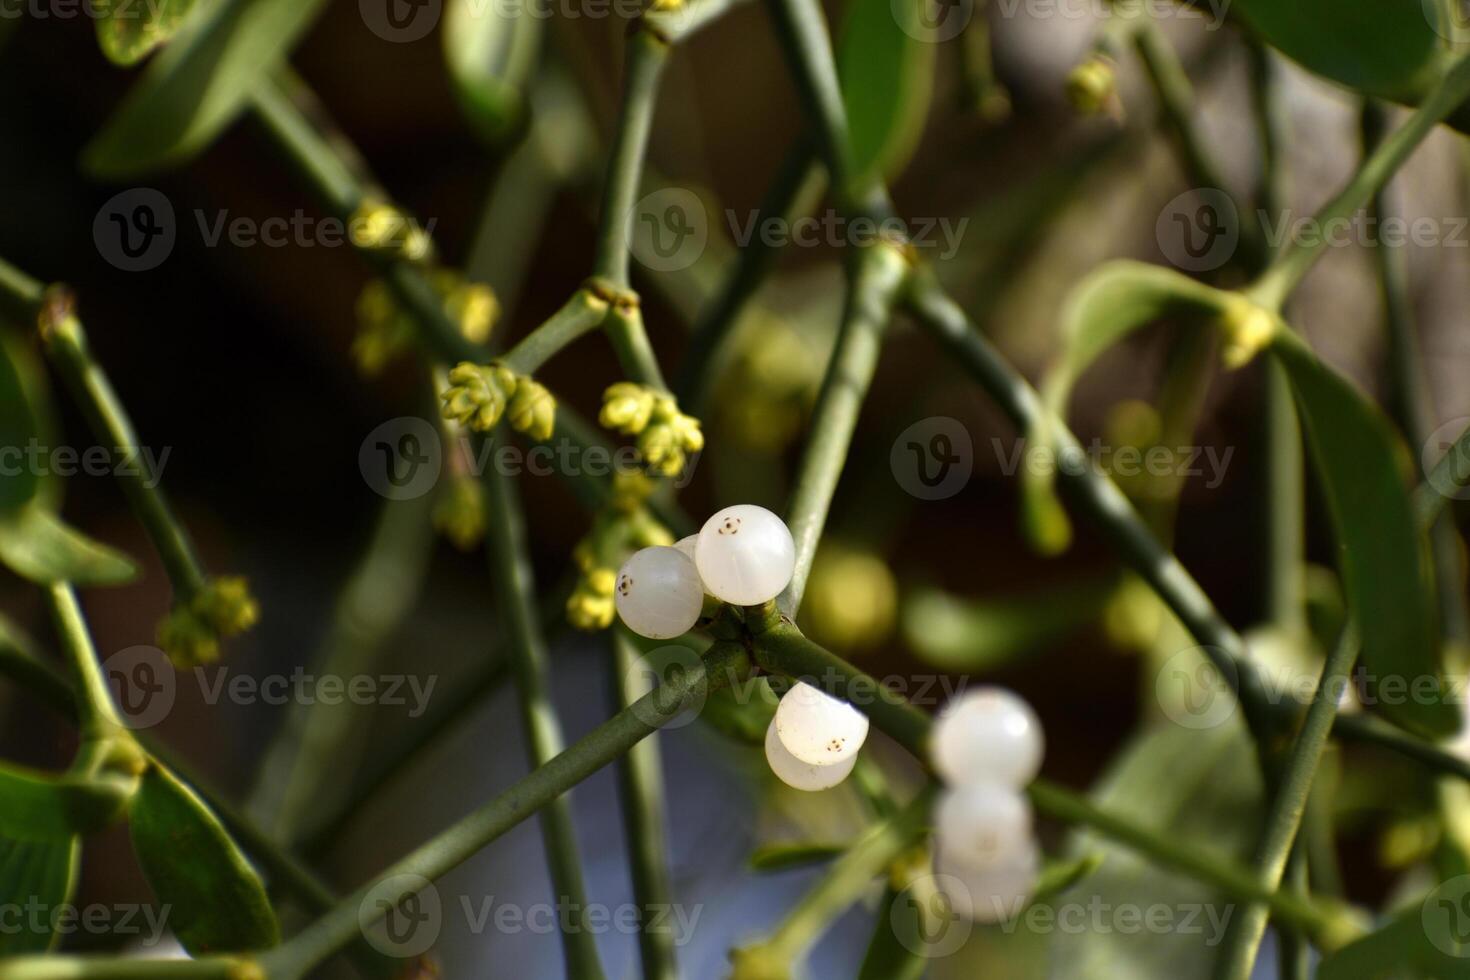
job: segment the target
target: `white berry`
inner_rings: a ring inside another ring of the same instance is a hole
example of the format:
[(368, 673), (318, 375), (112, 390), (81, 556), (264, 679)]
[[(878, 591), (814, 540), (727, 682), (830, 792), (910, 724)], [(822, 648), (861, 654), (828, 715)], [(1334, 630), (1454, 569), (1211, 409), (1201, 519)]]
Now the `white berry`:
[(782, 745), (791, 756), (810, 765), (829, 765), (845, 761), (856, 754), (863, 745), (869, 730), (869, 720), (861, 711), (805, 682), (798, 682), (781, 699), (772, 722)]
[(1029, 803), (1019, 791), (999, 783), (978, 783), (946, 790), (937, 802), (934, 812), (936, 846), (956, 864), (977, 870), (997, 864), (1022, 849), (1032, 836), (1032, 813)]
[(1040, 770), (1043, 753), (1043, 734), (1039, 720), (1026, 702), (1010, 691), (996, 687), (984, 687), (966, 694), (949, 704), (936, 718), (931, 741), (931, 762), (944, 781), (956, 786), (974, 782), (995, 781), (1020, 789), (1030, 783)]
[(781, 519), (769, 510), (755, 505), (735, 505), (719, 511), (705, 523), (698, 537), (695, 560), (705, 588), (721, 601), (744, 606), (758, 605), (778, 596), (792, 578), (795, 565), (795, 545), (789, 530)]
[(699, 536), (697, 533), (685, 537), (677, 541), (673, 546), (687, 556), (691, 561), (695, 561), (696, 557), (696, 548)]
[(1034, 840), (1028, 838), (1018, 850), (1001, 861), (983, 869), (974, 869), (954, 860), (942, 850), (936, 855), (935, 868), (937, 880), (956, 913), (975, 922), (992, 924), (1012, 920), (1023, 911), (1035, 888), (1041, 858)]
[(774, 719), (768, 728), (765, 743), (765, 754), (772, 771), (781, 781), (795, 789), (806, 791), (819, 791), (838, 785), (850, 774), (857, 760), (857, 754), (849, 755), (845, 760), (826, 765), (812, 765), (799, 760), (786, 749), (777, 733)]
[(701, 613), (704, 593), (697, 571), (688, 557), (675, 547), (647, 547), (633, 554), (621, 567), (614, 590), (616, 608), (624, 623), (635, 633), (651, 639), (670, 639), (687, 633), (695, 624)]

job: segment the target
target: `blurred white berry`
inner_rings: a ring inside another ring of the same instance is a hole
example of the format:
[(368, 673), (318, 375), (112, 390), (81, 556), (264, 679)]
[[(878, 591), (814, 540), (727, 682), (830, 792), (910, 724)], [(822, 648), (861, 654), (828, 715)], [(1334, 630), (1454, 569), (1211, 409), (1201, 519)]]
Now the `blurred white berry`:
[(796, 789), (806, 791), (817, 791), (830, 788), (842, 782), (851, 772), (857, 760), (857, 754), (849, 755), (845, 760), (825, 765), (813, 765), (802, 761), (794, 756), (786, 749), (777, 733), (776, 723), (774, 718), (768, 728), (765, 743), (765, 754), (772, 771), (782, 782)]
[(958, 786), (976, 782), (995, 781), (1017, 788), (1024, 787), (1034, 779), (1040, 769), (1043, 753), (1043, 734), (1039, 720), (1026, 702), (1010, 691), (996, 687), (985, 687), (970, 692), (948, 704), (936, 719), (931, 740), (931, 760), (937, 772), (949, 784)]
[(795, 545), (789, 530), (781, 519), (769, 510), (755, 505), (735, 505), (721, 510), (708, 520), (698, 536), (695, 560), (705, 588), (719, 600), (742, 606), (758, 605), (776, 597), (792, 579), (795, 563)]
[(1040, 865), (1039, 851), (1033, 839), (1028, 838), (1019, 849), (997, 863), (981, 869), (975, 869), (955, 860), (941, 849), (935, 860), (935, 870), (938, 883), (957, 914), (975, 922), (991, 924), (1012, 920), (1024, 910), (1035, 887)]
[(686, 555), (691, 561), (695, 561), (696, 557), (696, 548), (699, 535), (696, 533), (683, 538), (675, 542), (674, 547)]
[(791, 756), (810, 765), (829, 765), (843, 762), (856, 754), (863, 745), (869, 730), (869, 719), (861, 711), (805, 682), (798, 682), (781, 698), (773, 720), (774, 727), (782, 745)]
[(681, 636), (692, 628), (700, 616), (703, 600), (703, 590), (697, 571), (688, 557), (674, 547), (657, 546), (642, 549), (631, 556), (620, 569), (614, 591), (616, 608), (624, 623), (635, 633), (651, 639), (667, 639)]
[(1009, 786), (993, 782), (966, 785), (946, 790), (937, 802), (934, 812), (936, 846), (954, 863), (976, 870), (1000, 863), (1023, 849), (1032, 837), (1032, 812), (1028, 801), (1019, 791)]

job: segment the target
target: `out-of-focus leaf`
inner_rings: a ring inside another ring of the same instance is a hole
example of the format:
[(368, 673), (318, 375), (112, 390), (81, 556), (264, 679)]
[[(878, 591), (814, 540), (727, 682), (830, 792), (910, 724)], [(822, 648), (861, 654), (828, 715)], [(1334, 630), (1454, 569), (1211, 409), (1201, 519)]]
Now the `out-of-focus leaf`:
[(544, 18), (541, 11), (530, 9), (539, 0), (517, 0), (509, 9), (504, 2), (486, 3), (481, 0), (449, 0), (444, 14), (443, 38), (444, 52), (456, 92), (467, 115), (481, 135), (493, 144), (520, 133), (528, 111), (528, 85), (536, 64), (542, 40)]
[(935, 588), (921, 587), (910, 590), (903, 600), (901, 622), (905, 641), (924, 661), (948, 671), (974, 673), (995, 669), (1045, 647), (1100, 615), (1115, 587), (1112, 580), (1063, 587), (1039, 593), (983, 599), (965, 599)]
[(920, 935), (920, 909), (908, 894), (899, 892), (890, 884), (879, 904), (873, 932), (857, 980), (919, 980), (929, 962), (903, 941), (905, 937)]
[(262, 883), (214, 814), (193, 791), (156, 765), (146, 773), (131, 812), (132, 841), (141, 866), (160, 903), (172, 909), (171, 923), (181, 944), (193, 955), (264, 949), (279, 943), (279, 925)]
[[(1392, 916), (1381, 928), (1325, 957), (1316, 973), (1317, 980), (1463, 980), (1470, 976), (1470, 915), (1460, 900), (1464, 896), (1451, 896), (1436, 890), (1422, 903), (1416, 903)], [(1448, 948), (1441, 949), (1436, 939)]]
[(1106, 859), (1102, 853), (1090, 852), (1076, 858), (1049, 862), (1041, 869), (1031, 903), (1049, 902), (1070, 890), (1099, 869)]
[(0, 336), (0, 519), (17, 511), (35, 496), (39, 487), (39, 475), (34, 467), (27, 465), (26, 447), (40, 436), (40, 423), (33, 407), (12, 352), (16, 345)]
[(777, 871), (826, 862), (843, 853), (847, 846), (843, 844), (806, 841), (767, 843), (758, 847), (750, 854), (749, 867), (756, 871)]
[(38, 502), (34, 502), (0, 520), (0, 562), (22, 577), (39, 584), (67, 582), (80, 586), (100, 586), (124, 584), (136, 578), (138, 568), (125, 554), (92, 540), (69, 526)]
[(217, 0), (195, 6), (172, 41), (152, 62), (84, 153), (84, 164), (94, 175), (126, 178), (181, 163), (207, 146), (229, 125), (312, 22), (325, 0)]
[[(917, 146), (927, 118), (933, 83), (936, 44), (919, 40), (925, 34), (918, 22), (921, 4), (884, 0), (855, 0), (848, 4), (837, 45), (836, 60), (848, 125), (853, 181), (861, 187), (865, 177), (881, 175), (891, 180), (904, 169)], [(899, 17), (911, 18), (909, 24), (900, 24)]]
[(0, 766), (0, 838), (43, 842), (65, 840), (76, 834), (93, 833), (107, 826), (119, 813), (135, 785), (131, 780), (113, 779), (86, 780), (70, 774), (53, 776), (10, 766)]
[[(1168, 318), (1195, 325), (1214, 322), (1226, 307), (1230, 296), (1166, 267), (1122, 260), (1103, 264), (1075, 286), (1064, 303), (1058, 340), (1060, 349), (1042, 384), (1044, 403), (1058, 419), (1065, 419), (1067, 403), (1076, 380), (1099, 356), (1138, 329)], [(1065, 550), (1071, 539), (1070, 524), (1054, 492), (1055, 468), (1088, 464), (1084, 459), (1056, 458), (1056, 467), (1027, 466), (1022, 470), (1021, 481), (1026, 532), (1040, 552), (1052, 554)], [(1058, 440), (1047, 425), (1027, 434), (1033, 453), (1057, 452)]]
[(1460, 713), (1445, 701), (1431, 629), (1433, 607), (1420, 539), (1409, 496), (1401, 480), (1395, 434), (1386, 418), (1294, 336), (1284, 333), (1269, 348), (1288, 374), (1337, 538), (1340, 570), (1349, 607), (1362, 635), (1362, 660), (1367, 672), (1364, 703), (1400, 726), (1429, 737), (1444, 737), (1459, 730)]
[(98, 42), (105, 55), (114, 63), (125, 66), (135, 64), (174, 36), (186, 16), (195, 4), (195, 0), (96, 0)]
[(14, 909), (39, 908), (47, 913), (46, 921), (38, 923), (29, 915), (18, 915), (10, 928), (0, 930), (0, 958), (45, 952), (53, 947), (60, 934), (54, 930), (51, 915), (69, 906), (76, 884), (81, 842), (79, 837), (71, 836), (48, 841), (25, 841), (0, 838), (0, 908)]
[[(1166, 724), (1143, 732), (1124, 749), (1090, 795), (1097, 804), (1176, 843), (1245, 861), (1256, 843), (1263, 793), (1252, 744), (1237, 714), (1217, 727), (1193, 730)], [(1100, 836), (1085, 831), (1074, 834), (1071, 851), (1103, 855), (1105, 863), (1052, 903), (1104, 909), (1110, 915), (1121, 909), (1169, 909), (1170, 928), (1126, 930), (1105, 919), (1102, 928), (1054, 931), (1050, 938), (1052, 972), (1059, 977), (1126, 977), (1132, 980), (1173, 980), (1210, 975), (1229, 914), (1238, 913), (1238, 904), (1195, 881), (1168, 870)]]
[(1435, 11), (1435, 0), (1293, 0), (1287, 4), (1276, 0), (1237, 0), (1232, 9), (1265, 41), (1308, 70), (1366, 94), (1393, 99), (1418, 101), (1445, 67), (1446, 49), (1431, 19)]

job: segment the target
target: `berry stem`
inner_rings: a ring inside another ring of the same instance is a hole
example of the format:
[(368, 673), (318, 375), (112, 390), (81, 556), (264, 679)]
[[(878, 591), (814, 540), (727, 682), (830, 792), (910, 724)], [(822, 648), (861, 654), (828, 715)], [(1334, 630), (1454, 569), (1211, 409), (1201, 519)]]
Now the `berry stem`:
[(57, 633), (76, 682), (75, 689), (81, 695), (73, 700), (79, 729), (85, 739), (101, 739), (120, 735), (126, 732), (113, 702), (111, 691), (104, 676), (74, 590), (68, 583), (58, 583), (43, 589)]

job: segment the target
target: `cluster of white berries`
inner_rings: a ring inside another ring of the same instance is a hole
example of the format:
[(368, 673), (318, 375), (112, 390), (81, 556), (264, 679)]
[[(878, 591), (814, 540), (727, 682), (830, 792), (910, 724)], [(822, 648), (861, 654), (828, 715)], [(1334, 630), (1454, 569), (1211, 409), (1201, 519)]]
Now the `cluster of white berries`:
[(935, 720), (930, 751), (934, 768), (947, 785), (935, 808), (936, 871), (956, 912), (978, 922), (998, 922), (1015, 913), (1033, 891), (1039, 866), (1039, 851), (1033, 835), (1032, 814), (1024, 789), (1040, 771), (1044, 740), (1038, 718), (1024, 700), (1006, 689), (988, 687), (973, 691), (950, 703)]
[(765, 754), (772, 771), (781, 781), (798, 790), (817, 791), (834, 787), (850, 775), (869, 730), (869, 719), (861, 711), (805, 682), (797, 682), (782, 697), (766, 734)]
[(634, 553), (622, 567), (617, 577), (614, 599), (619, 616), (632, 632), (652, 639), (670, 639), (688, 632), (699, 620), (706, 593), (724, 602), (742, 606), (759, 605), (778, 596), (792, 578), (795, 566), (795, 545), (787, 526), (778, 516), (765, 508), (746, 504), (723, 508), (709, 519), (698, 534), (684, 538), (671, 547), (649, 547)]

